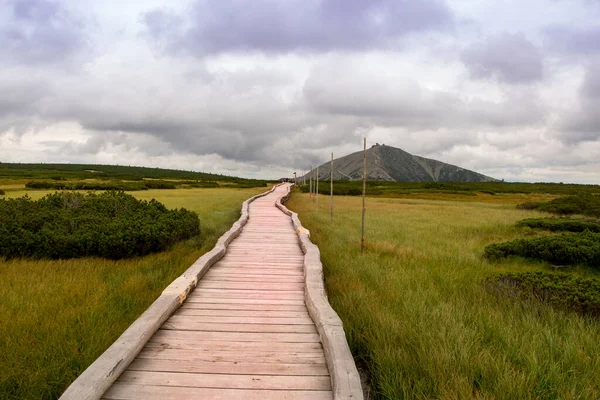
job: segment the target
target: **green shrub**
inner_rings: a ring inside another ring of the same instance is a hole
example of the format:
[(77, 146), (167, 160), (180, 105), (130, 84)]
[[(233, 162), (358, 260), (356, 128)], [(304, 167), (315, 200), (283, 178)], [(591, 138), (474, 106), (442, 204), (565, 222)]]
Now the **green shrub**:
[(1, 188), (0, 190), (0, 194), (1, 196), (5, 195), (5, 193)]
[(588, 231), (579, 233), (575, 233), (554, 235), (538, 238), (520, 239), (508, 242), (488, 245), (484, 251), (484, 256), (489, 259), (498, 259), (514, 255), (542, 260), (559, 265), (566, 265), (583, 264), (600, 269), (600, 233), (596, 233)]
[(583, 278), (565, 273), (536, 271), (538, 272), (508, 273), (484, 280), (484, 285), (489, 289), (503, 293), (516, 294), (520, 296), (533, 297), (557, 307), (578, 312), (583, 315), (600, 318), (600, 280), (593, 278)]
[(557, 198), (547, 203), (524, 203), (517, 206), (517, 208), (526, 209), (538, 209), (536, 210), (562, 215), (567, 215), (578, 214), (600, 218), (600, 195), (589, 193), (582, 193), (576, 195)]
[(29, 181), (25, 186), (29, 189), (43, 189), (66, 190), (105, 190), (128, 191), (135, 191), (153, 189), (176, 189), (176, 185), (172, 182), (160, 180), (150, 180), (140, 181), (142, 180), (134, 182), (114, 181), (91, 182), (79, 181), (49, 182), (47, 181)]
[(200, 230), (198, 217), (196, 213), (184, 209), (176, 210), (169, 210), (157, 200), (141, 201), (123, 192), (109, 191), (98, 194), (91, 193), (87, 195), (75, 192), (66, 192), (51, 194), (37, 201), (33, 201), (27, 196), (15, 199), (0, 199), (0, 255), (8, 258), (25, 257), (61, 259), (91, 256), (98, 256), (113, 259), (119, 259), (143, 255), (164, 250), (178, 241), (198, 235)]
[(147, 181), (143, 181), (143, 185), (147, 187), (149, 189), (176, 189), (176, 185), (172, 182), (165, 181), (161, 180), (145, 180)]
[(192, 188), (218, 188), (219, 186), (220, 185), (216, 182), (212, 181), (199, 181), (197, 182), (186, 183)]
[(526, 203), (519, 204), (517, 205), (517, 209), (521, 209), (528, 210), (538, 209), (544, 203), (540, 202), (524, 202)]
[(597, 233), (600, 232), (600, 223), (594, 220), (588, 220), (564, 218), (544, 218), (542, 219), (526, 219), (518, 222), (515, 226), (523, 227), (527, 227), (552, 231), (582, 232), (586, 230)]

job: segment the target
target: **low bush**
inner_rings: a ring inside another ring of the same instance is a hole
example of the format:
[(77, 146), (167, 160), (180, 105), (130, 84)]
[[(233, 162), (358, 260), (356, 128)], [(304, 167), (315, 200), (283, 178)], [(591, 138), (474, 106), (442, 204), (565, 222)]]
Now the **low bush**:
[(37, 201), (33, 201), (27, 196), (15, 199), (0, 199), (0, 255), (8, 258), (23, 257), (62, 259), (89, 256), (98, 256), (113, 259), (127, 258), (162, 251), (177, 242), (200, 234), (199, 220), (196, 213), (184, 209), (169, 210), (157, 200), (141, 201), (123, 192), (109, 191), (98, 194), (91, 193), (87, 195), (75, 192), (62, 192), (48, 195)]
[(212, 181), (200, 181), (196, 182), (188, 182), (189, 187), (194, 188), (218, 188), (219, 186), (220, 185), (216, 182)]
[(484, 251), (484, 256), (489, 259), (495, 260), (513, 255), (537, 259), (560, 265), (568, 265), (583, 264), (600, 269), (600, 233), (586, 231), (579, 233), (561, 234), (537, 238), (519, 239), (503, 243), (493, 244), (487, 246)]
[(528, 210), (532, 210), (537, 209), (544, 203), (540, 202), (526, 202), (524, 203), (518, 204), (516, 208), (519, 209)]
[(538, 271), (536, 272), (514, 273), (507, 273), (485, 280), (484, 285), (489, 289), (503, 293), (509, 293), (527, 297), (533, 297), (557, 307), (578, 312), (583, 315), (600, 318), (600, 280), (593, 278), (582, 278), (566, 273)]
[(560, 197), (546, 203), (537, 203), (531, 202), (518, 205), (517, 208), (524, 209), (538, 209), (536, 210), (562, 215), (567, 215), (578, 214), (600, 218), (600, 195), (589, 193), (576, 194), (578, 195)]
[(29, 181), (25, 186), (29, 189), (43, 189), (66, 190), (105, 190), (128, 191), (135, 191), (153, 189), (176, 189), (176, 185), (172, 182), (160, 180), (146, 180), (142, 181), (131, 182), (117, 181), (88, 182), (76, 181), (52, 182), (44, 181)]
[(523, 227), (527, 227), (552, 231), (582, 232), (586, 230), (597, 233), (600, 232), (600, 222), (593, 220), (562, 218), (544, 218), (540, 219), (526, 219), (518, 222), (515, 226)]
[(0, 194), (1, 196), (5, 195), (5, 193), (1, 188), (0, 190)]

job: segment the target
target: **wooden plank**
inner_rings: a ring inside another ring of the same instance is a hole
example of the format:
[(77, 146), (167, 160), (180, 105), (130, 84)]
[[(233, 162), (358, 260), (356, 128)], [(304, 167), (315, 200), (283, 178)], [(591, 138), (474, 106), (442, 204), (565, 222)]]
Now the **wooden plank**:
[(198, 323), (186, 321), (173, 321), (169, 320), (163, 324), (163, 329), (179, 330), (202, 331), (227, 332), (259, 332), (282, 333), (316, 333), (316, 328), (312, 325), (279, 325), (271, 324), (267, 325), (257, 324), (240, 324), (212, 323), (200, 322)]
[(304, 286), (302, 283), (268, 282), (269, 283), (261, 282), (238, 282), (216, 281), (209, 278), (201, 280), (197, 286), (196, 290), (214, 289), (224, 289), (247, 290), (276, 291), (298, 291), (302, 292)]
[(188, 316), (207, 316), (230, 317), (247, 317), (292, 318), (297, 318), (304, 319), (310, 317), (307, 311), (291, 311), (271, 310), (267, 311), (251, 310), (221, 310), (193, 309), (181, 308), (173, 315)]
[(148, 385), (137, 385), (126, 383), (115, 383), (105, 394), (103, 399), (112, 400), (171, 400), (194, 399), (229, 400), (233, 399), (240, 400), (269, 400), (273, 399), (286, 400), (329, 400), (333, 399), (331, 391), (293, 391), (271, 390), (252, 390), (230, 389), (197, 388), (179, 387), (172, 387)]
[(285, 299), (249, 299), (226, 297), (214, 295), (215, 296), (208, 296), (196, 295), (194, 296), (189, 296), (186, 300), (186, 302), (199, 303), (212, 303), (235, 304), (259, 304), (282, 305), (305, 305), (304, 300), (293, 299), (289, 300)]
[(155, 372), (153, 371), (127, 371), (119, 377), (119, 383), (128, 383), (140, 385), (152, 385), (186, 387), (222, 388), (229, 389), (262, 389), (285, 390), (306, 390), (327, 391), (331, 390), (331, 385), (329, 377), (315, 376), (284, 376), (252, 375), (213, 374), (191, 373)]
[(166, 360), (144, 359), (137, 359), (129, 365), (129, 370), (150, 371), (179, 372), (223, 374), (231, 374), (278, 375), (285, 376), (289, 375), (312, 376), (328, 376), (329, 372), (325, 363), (321, 364), (301, 364), (279, 363), (232, 362), (213, 362), (182, 360)]
[(168, 323), (183, 323), (185, 322), (203, 324), (207, 323), (230, 324), (243, 324), (284, 325), (313, 325), (313, 322), (308, 315), (297, 318), (261, 317), (252, 317), (246, 316), (242, 317), (238, 316), (197, 316), (176, 313), (169, 318)]
[(299, 267), (289, 268), (276, 268), (256, 266), (231, 266), (221, 265), (213, 268), (215, 272), (219, 272), (245, 274), (268, 275), (277, 275), (298, 276), (303, 277), (303, 269)]
[(320, 339), (317, 333), (274, 333), (264, 332), (260, 333), (248, 332), (221, 332), (199, 331), (171, 330), (161, 329), (156, 332), (153, 338), (162, 339), (174, 338), (204, 340), (234, 341), (237, 342), (286, 342), (299, 343), (304, 342), (319, 343)]
[(230, 310), (234, 311), (237, 310), (273, 311), (283, 311), (306, 312), (306, 308), (303, 303), (299, 305), (275, 304), (257, 304), (231, 303), (233, 304), (225, 303), (209, 303), (187, 302), (187, 301), (179, 308), (182, 310)]
[(259, 274), (262, 269), (266, 273), (271, 274), (272, 272), (279, 271), (283, 273), (287, 272), (296, 274), (305, 272), (303, 266), (299, 264), (293, 264), (271, 263), (271, 264), (260, 262), (255, 263), (243, 262), (219, 262), (219, 264), (211, 268), (218, 271), (223, 270), (227, 270), (231, 269), (239, 272), (252, 273), (247, 270), (257, 270)]
[(154, 347), (180, 349), (194, 349), (200, 351), (211, 351), (217, 349), (231, 351), (259, 351), (263, 352), (272, 351), (291, 351), (295, 352), (300, 351), (308, 353), (318, 353), (323, 351), (322, 344), (314, 342), (301, 342), (297, 343), (289, 342), (241, 342), (229, 341), (207, 340), (198, 340), (194, 338), (158, 338), (154, 337), (148, 342), (145, 347)]
[(204, 275), (206, 276), (202, 279), (208, 279), (217, 282), (263, 282), (267, 281), (271, 283), (303, 283), (303, 278), (300, 274), (293, 276), (281, 276), (259, 275), (259, 276), (247, 274), (241, 274), (220, 273), (214, 270), (213, 273)]
[(225, 289), (201, 288), (201, 289), (194, 291), (187, 299), (196, 298), (210, 298), (214, 297), (219, 298), (229, 298), (233, 299), (237, 298), (248, 299), (261, 299), (266, 300), (270, 299), (281, 300), (303, 300), (304, 297), (301, 291), (267, 291), (247, 290)]
[(265, 363), (312, 364), (321, 364), (326, 363), (324, 354), (303, 353), (263, 352), (246, 352), (242, 354), (236, 351), (226, 351), (200, 352), (195, 350), (179, 349), (144, 348), (139, 354), (137, 359), (188, 360), (192, 361), (196, 360), (210, 362), (228, 362)]

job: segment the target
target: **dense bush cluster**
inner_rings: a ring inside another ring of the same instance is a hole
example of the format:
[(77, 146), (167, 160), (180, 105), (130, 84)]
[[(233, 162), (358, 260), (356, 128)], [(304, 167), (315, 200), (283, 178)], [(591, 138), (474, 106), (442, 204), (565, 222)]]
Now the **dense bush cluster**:
[(597, 233), (600, 232), (600, 222), (593, 220), (580, 219), (562, 218), (542, 218), (540, 219), (526, 219), (518, 222), (515, 226), (522, 227), (527, 227), (552, 231), (582, 232), (586, 230)]
[[(437, 193), (470, 195), (475, 196), (478, 192), (492, 195), (505, 193), (509, 194), (518, 193), (545, 193), (559, 195), (573, 195), (579, 193), (591, 193), (600, 194), (600, 185), (587, 185), (552, 183), (493, 182), (401, 182), (379, 181), (367, 181), (366, 188), (367, 195), (386, 195), (420, 193)], [(362, 195), (362, 180), (339, 180), (334, 182), (334, 195)], [(320, 181), (319, 192), (325, 194), (329, 194), (329, 180)], [(307, 177), (307, 185), (300, 185), (300, 190), (306, 193), (309, 189)]]
[(160, 180), (146, 180), (144, 181), (131, 182), (115, 181), (98, 181), (94, 182), (76, 181), (60, 181), (56, 182), (40, 181), (34, 181), (28, 182), (25, 186), (29, 189), (43, 189), (66, 190), (105, 190), (128, 191), (134, 191), (154, 189), (176, 189), (176, 185), (171, 182)]
[(200, 234), (199, 220), (196, 213), (184, 209), (169, 210), (157, 200), (141, 201), (123, 192), (109, 191), (98, 194), (91, 193), (87, 195), (75, 192), (63, 192), (48, 195), (37, 201), (33, 201), (27, 196), (16, 199), (0, 199), (0, 255), (8, 258), (28, 256), (38, 258), (71, 258), (89, 256), (98, 256), (113, 259), (117, 259), (144, 255), (149, 253), (162, 251), (177, 242)]
[(549, 202), (545, 203), (529, 202), (518, 205), (517, 208), (522, 209), (535, 209), (541, 211), (562, 215), (567, 215), (578, 214), (600, 218), (600, 195), (589, 193), (583, 193), (575, 195), (557, 198)]
[(488, 245), (484, 251), (484, 255), (489, 259), (498, 259), (514, 255), (530, 258), (540, 259), (558, 265), (564, 265), (583, 264), (600, 269), (600, 233), (585, 231), (586, 232), (555, 235), (537, 238), (519, 239), (508, 242)]
[(1, 196), (5, 195), (5, 193), (1, 188), (0, 191), (0, 195), (3, 195)]
[(552, 305), (565, 309), (575, 311), (581, 314), (600, 318), (600, 280), (592, 278), (582, 278), (565, 273), (537, 271), (539, 272), (513, 273), (503, 274), (492, 278), (488, 278), (484, 283), (488, 289), (504, 292), (508, 291), (514, 292), (520, 296), (532, 296)]

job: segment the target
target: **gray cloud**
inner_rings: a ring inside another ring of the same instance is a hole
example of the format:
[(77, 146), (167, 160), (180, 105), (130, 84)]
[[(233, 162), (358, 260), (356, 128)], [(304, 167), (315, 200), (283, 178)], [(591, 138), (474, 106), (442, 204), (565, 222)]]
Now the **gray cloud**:
[(479, 127), (494, 127), (498, 128), (544, 124), (547, 112), (542, 102), (536, 94), (529, 91), (524, 93), (507, 91), (506, 99), (498, 102), (487, 101), (476, 98), (466, 100), (454, 93), (425, 88), (416, 81), (411, 79), (392, 75), (388, 76), (364, 68), (348, 66), (343, 60), (340, 62), (328, 63), (319, 68), (315, 69), (304, 85), (304, 97), (310, 110), (320, 115), (332, 115), (358, 117), (362, 118), (364, 126), (393, 126), (419, 130), (452, 129), (461, 129)]
[(600, 139), (600, 62), (589, 64), (579, 90), (579, 104), (571, 112), (566, 114), (559, 122), (559, 134), (560, 138), (568, 143), (576, 143), (586, 141), (594, 141)]
[(592, 53), (600, 53), (600, 25), (585, 27), (578, 27), (559, 25), (555, 25), (547, 28), (544, 32), (545, 40), (545, 44), (548, 49), (561, 53), (573, 55), (582, 55), (586, 56)]
[(142, 16), (150, 37), (165, 48), (173, 52), (184, 51), (196, 56), (225, 52), (261, 51), (266, 52), (287, 52), (301, 50), (321, 52), (335, 50), (362, 50), (389, 46), (409, 33), (451, 28), (454, 21), (452, 13), (443, 0), (408, 0), (400, 2), (393, 0), (364, 1), (360, 0), (298, 0), (282, 1), (274, 0), (255, 0), (250, 7), (244, 0), (200, 0), (193, 3), (188, 16), (187, 27), (183, 28), (181, 17), (164, 10), (156, 10)]
[(0, 30), (0, 64), (17, 64), (36, 65), (63, 62), (74, 55), (85, 46), (83, 22), (72, 15), (58, 3), (45, 0), (9, 0), (4, 6), (0, 6), (0, 13), (4, 10), (8, 16)]
[(501, 35), (489, 37), (485, 41), (474, 44), (464, 50), (461, 57), (472, 77), (479, 79), (494, 79), (511, 84), (528, 83), (538, 81), (543, 78), (543, 64), (541, 51), (521, 33), (515, 34), (506, 33)]

